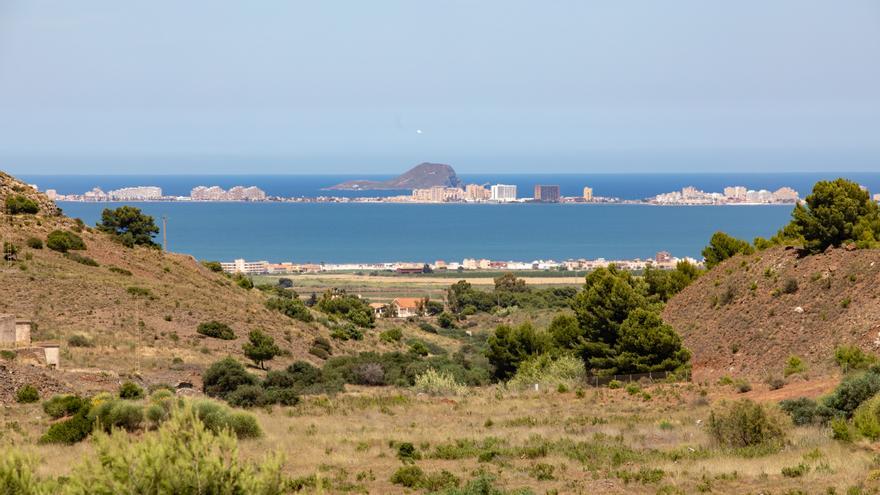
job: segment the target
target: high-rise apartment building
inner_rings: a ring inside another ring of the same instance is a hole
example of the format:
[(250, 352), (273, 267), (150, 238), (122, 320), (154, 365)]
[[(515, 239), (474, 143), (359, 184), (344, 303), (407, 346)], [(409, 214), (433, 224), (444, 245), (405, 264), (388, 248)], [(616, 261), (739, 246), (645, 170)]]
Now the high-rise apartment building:
[(534, 200), (542, 202), (560, 202), (560, 187), (557, 185), (535, 185), (534, 192)]
[(504, 202), (515, 201), (517, 198), (517, 188), (515, 185), (497, 184), (491, 186), (491, 190), (490, 199), (494, 201), (500, 201)]

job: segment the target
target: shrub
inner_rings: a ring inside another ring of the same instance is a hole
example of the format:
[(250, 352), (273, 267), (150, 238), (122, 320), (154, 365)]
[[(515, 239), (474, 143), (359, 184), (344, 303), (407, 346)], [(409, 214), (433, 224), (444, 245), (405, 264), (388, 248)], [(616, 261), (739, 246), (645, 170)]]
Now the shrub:
[(88, 266), (96, 267), (100, 266), (98, 262), (88, 256), (84, 256), (77, 253), (65, 252), (64, 257), (72, 261)]
[(863, 402), (855, 411), (853, 415), (853, 425), (858, 432), (863, 436), (875, 442), (880, 436), (880, 394)]
[(93, 345), (92, 341), (86, 337), (78, 334), (74, 334), (68, 338), (68, 345), (71, 347), (92, 347)]
[(801, 463), (796, 466), (792, 467), (783, 467), (781, 470), (781, 474), (785, 477), (794, 478), (803, 476), (809, 472), (810, 468), (809, 466), (803, 463)]
[(564, 384), (572, 384), (576, 382), (582, 382), (585, 378), (586, 372), (583, 360), (568, 355), (564, 355), (554, 358), (547, 354), (543, 354), (528, 359), (520, 364), (514, 377), (508, 382), (509, 386), (516, 388), (523, 388), (538, 384), (549, 385)]
[(67, 483), (67, 488), (73, 493), (193, 493), (198, 486), (201, 493), (244, 493), (262, 495), (272, 495), (284, 492), (280, 459), (272, 456), (260, 464), (245, 463), (239, 459), (237, 441), (233, 435), (225, 431), (215, 432), (200, 420), (193, 409), (186, 407), (174, 412), (169, 420), (163, 423), (157, 431), (145, 433), (137, 442), (132, 442), (130, 436), (117, 431), (109, 435), (101, 433), (96, 436), (94, 457), (75, 470)]
[(332, 338), (343, 341), (352, 340), (362, 340), (364, 336), (364, 332), (350, 322), (345, 322), (337, 326), (332, 329), (330, 335)]
[(370, 328), (374, 326), (375, 320), (375, 316), (373, 310), (367, 301), (356, 296), (336, 291), (328, 291), (322, 297), (316, 305), (319, 310), (327, 314), (338, 316), (345, 319), (358, 326)]
[(434, 334), (438, 333), (436, 328), (434, 326), (427, 322), (420, 322), (418, 326), (419, 326), (420, 330), (424, 331), (428, 333), (432, 333)]
[(91, 417), (99, 427), (108, 432), (115, 428), (120, 428), (130, 432), (139, 429), (144, 419), (144, 409), (142, 405), (124, 400), (119, 400), (113, 399), (101, 403), (93, 408), (90, 412)]
[(246, 408), (261, 406), (269, 404), (269, 398), (262, 387), (255, 385), (242, 385), (237, 388), (226, 396), (227, 401), (231, 406)]
[(299, 403), (300, 399), (295, 390), (291, 389), (267, 388), (266, 391), (267, 403), (272, 404), (279, 404), (285, 406), (293, 406)]
[(275, 297), (268, 300), (265, 304), (268, 309), (280, 312), (290, 318), (305, 322), (310, 322), (314, 320), (313, 316), (304, 303), (299, 298), (287, 298)]
[(850, 376), (844, 379), (834, 392), (823, 399), (822, 403), (829, 408), (846, 417), (850, 418), (856, 409), (864, 402), (875, 395), (880, 391), (880, 374), (869, 371), (858, 375)]
[(833, 411), (811, 399), (803, 397), (795, 399), (788, 399), (781, 401), (779, 405), (781, 410), (785, 412), (791, 417), (792, 421), (795, 425), (804, 425), (820, 423), (824, 423), (827, 419), (833, 415)]
[(212, 320), (212, 321), (201, 323), (197, 328), (197, 333), (209, 337), (225, 340), (232, 340), (236, 338), (234, 331), (227, 324)]
[(203, 373), (203, 389), (207, 396), (215, 397), (226, 398), (228, 394), (236, 390), (239, 386), (256, 384), (256, 378), (245, 370), (244, 366), (234, 359), (229, 357), (214, 363)]
[(386, 384), (385, 377), (385, 371), (381, 364), (377, 363), (363, 363), (352, 368), (352, 379), (355, 384), (361, 385), (378, 386)]
[(453, 375), (447, 371), (439, 372), (431, 368), (416, 377), (414, 387), (417, 391), (431, 395), (461, 395), (466, 392), (467, 387), (457, 381)]
[(125, 289), (129, 294), (135, 297), (145, 297), (149, 298), (153, 296), (149, 289), (136, 286), (130, 286)]
[(828, 247), (854, 242), (860, 247), (873, 247), (880, 238), (880, 215), (877, 204), (871, 200), (867, 191), (862, 190), (859, 184), (840, 178), (833, 181), (820, 181), (815, 184), (812, 193), (808, 195), (803, 203), (798, 203), (792, 213), (792, 222), (787, 229), (795, 231), (803, 237), (805, 249), (811, 253), (821, 253)]
[(415, 460), (419, 460), (421, 457), (417, 450), (415, 448), (413, 444), (409, 442), (404, 442), (398, 445), (397, 458), (402, 462), (406, 464), (412, 464)]
[(64, 253), (70, 250), (82, 250), (86, 249), (85, 243), (83, 242), (82, 238), (75, 234), (67, 231), (56, 230), (47, 235), (46, 247), (52, 250)]
[(716, 232), (712, 237), (709, 244), (702, 252), (706, 265), (707, 269), (711, 269), (718, 264), (731, 257), (738, 254), (751, 254), (755, 251), (748, 242), (732, 237), (723, 232)]
[(778, 416), (766, 410), (762, 406), (746, 399), (733, 402), (725, 403), (711, 412), (708, 424), (708, 430), (713, 439), (721, 446), (732, 448), (739, 448), (754, 447), (764, 445), (780, 445), (784, 437), (783, 425)]
[(806, 371), (806, 367), (801, 358), (797, 356), (790, 356), (787, 361), (784, 371), (784, 376), (787, 377), (794, 374), (802, 373)]
[(847, 371), (854, 370), (866, 369), (877, 362), (877, 357), (872, 354), (864, 353), (859, 347), (852, 345), (843, 345), (835, 348), (835, 360), (840, 367)]
[(742, 381), (738, 381), (736, 385), (736, 389), (738, 393), (746, 393), (752, 390), (752, 387), (750, 383), (744, 380), (740, 380)]
[(109, 266), (108, 269), (112, 272), (120, 275), (127, 276), (132, 276), (132, 272), (126, 269), (121, 268), (116, 266)]
[(793, 294), (797, 292), (799, 287), (797, 280), (793, 278), (790, 278), (785, 281), (781, 291), (786, 294)]
[(437, 320), (438, 324), (441, 328), (448, 329), (455, 327), (455, 321), (453, 316), (449, 313), (444, 311), (438, 315)]
[(66, 416), (74, 415), (81, 410), (89, 407), (89, 400), (75, 395), (56, 395), (43, 403), (43, 411), (52, 418), (57, 419)]
[(6, 197), (5, 204), (7, 213), (11, 215), (24, 214), (35, 214), (39, 212), (39, 207), (38, 203), (22, 195), (11, 195)]
[(119, 392), (119, 397), (123, 399), (139, 399), (143, 398), (145, 394), (143, 388), (134, 383), (129, 380), (121, 385)]
[(201, 400), (192, 402), (192, 409), (200, 421), (202, 421), (207, 429), (215, 433), (219, 434), (224, 431), (231, 431), (239, 438), (256, 438), (262, 435), (261, 430), (256, 420), (252, 415), (241, 412), (234, 412), (229, 408), (219, 403), (208, 400)]
[(210, 270), (210, 271), (218, 273), (222, 273), (223, 271), (221, 263), (217, 261), (201, 261), (201, 264)]
[(39, 250), (43, 249), (43, 242), (41, 239), (34, 237), (30, 237), (26, 240), (26, 244), (29, 248)]
[(39, 394), (36, 388), (33, 385), (27, 384), (18, 389), (15, 396), (18, 403), (33, 403), (39, 401)]
[(852, 434), (850, 430), (849, 425), (847, 421), (841, 418), (836, 418), (831, 421), (832, 439), (848, 442), (852, 440)]
[(14, 449), (6, 449), (0, 457), (0, 492), (6, 495), (38, 495), (54, 493), (56, 488), (53, 483), (40, 480), (36, 474), (37, 464), (37, 457), (23, 454)]
[(784, 387), (785, 383), (784, 379), (779, 377), (769, 377), (766, 382), (770, 390), (776, 390), (780, 389)]
[(380, 333), (380, 340), (389, 343), (395, 342), (399, 342), (402, 338), (403, 334), (401, 329), (397, 327), (393, 327)]
[(52, 443), (73, 444), (83, 440), (91, 433), (94, 427), (94, 421), (89, 415), (89, 410), (88, 406), (84, 406), (72, 417), (66, 420), (53, 424), (40, 439), (40, 443)]
[(622, 382), (618, 380), (610, 380), (608, 384), (608, 388), (611, 389), (618, 389), (622, 387)]
[(403, 466), (394, 473), (390, 479), (392, 483), (409, 488), (417, 488), (421, 487), (425, 479), (425, 474), (422, 469), (417, 466)]

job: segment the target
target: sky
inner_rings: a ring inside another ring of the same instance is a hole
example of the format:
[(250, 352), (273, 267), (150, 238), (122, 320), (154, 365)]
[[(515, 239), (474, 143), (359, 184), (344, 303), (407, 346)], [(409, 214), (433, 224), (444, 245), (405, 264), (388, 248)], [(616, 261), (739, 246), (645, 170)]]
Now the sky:
[(595, 172), (880, 171), (880, 3), (875, 0), (643, 0), (609, 1), (433, 0), (315, 1), (137, 0), (0, 0), (0, 169), (19, 174), (194, 173), (388, 174), (400, 172), (422, 161), (449, 163), (462, 173)]

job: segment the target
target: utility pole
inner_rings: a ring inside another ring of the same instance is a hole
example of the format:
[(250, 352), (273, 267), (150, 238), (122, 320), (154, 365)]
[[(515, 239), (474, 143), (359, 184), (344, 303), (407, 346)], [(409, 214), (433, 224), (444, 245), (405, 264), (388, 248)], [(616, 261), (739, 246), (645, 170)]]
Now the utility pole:
[(164, 215), (162, 216), (163, 228), (162, 230), (163, 234), (163, 251), (167, 253), (167, 217), (168, 216)]

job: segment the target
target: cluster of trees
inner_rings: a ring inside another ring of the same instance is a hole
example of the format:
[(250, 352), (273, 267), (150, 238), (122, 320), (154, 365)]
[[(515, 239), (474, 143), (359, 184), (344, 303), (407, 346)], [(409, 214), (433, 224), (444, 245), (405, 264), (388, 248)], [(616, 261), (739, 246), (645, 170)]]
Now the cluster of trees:
[[(520, 363), (534, 356), (570, 354), (579, 356), (590, 373), (606, 375), (680, 370), (688, 367), (690, 352), (682, 346), (681, 337), (660, 316), (661, 303), (655, 301), (660, 294), (652, 294), (649, 284), (643, 279), (613, 267), (596, 269), (587, 276), (583, 289), (575, 295), (570, 306), (574, 314), (559, 314), (545, 331), (536, 330), (529, 322), (517, 327), (499, 326), (488, 341), (487, 356), (494, 369), (495, 379), (506, 380), (514, 375)], [(682, 267), (682, 272), (691, 273), (691, 268)]]
[(365, 352), (357, 355), (330, 357), (321, 369), (303, 361), (295, 362), (283, 370), (270, 370), (262, 380), (246, 370), (244, 366), (232, 358), (226, 358), (211, 365), (203, 375), (204, 391), (207, 395), (225, 400), (231, 404), (242, 407), (251, 407), (277, 403), (289, 405), (295, 404), (300, 396), (306, 394), (334, 393), (342, 390), (344, 384), (379, 386), (389, 385), (412, 386), (418, 376), (430, 369), (449, 374), (460, 383), (471, 385), (483, 385), (489, 383), (491, 376), (488, 361), (477, 348), (465, 347), (451, 356), (442, 349), (431, 348), (440, 354), (431, 355), (423, 350), (424, 344), (413, 343), (409, 352), (393, 352), (385, 353)]
[(123, 206), (115, 209), (103, 209), (101, 221), (96, 224), (98, 230), (109, 234), (126, 247), (132, 247), (139, 245), (150, 247), (159, 247), (157, 243), (153, 242), (153, 236), (159, 233), (159, 229), (155, 224), (153, 217), (142, 213), (140, 209), (132, 206)]
[(567, 287), (542, 289), (529, 287), (523, 279), (519, 279), (513, 273), (506, 273), (494, 279), (495, 285), (491, 292), (474, 289), (471, 284), (463, 280), (452, 285), (447, 291), (447, 303), (450, 310), (457, 315), (470, 315), (479, 312), (490, 312), (496, 309), (516, 306), (524, 308), (563, 308), (568, 306), (572, 297), (577, 293), (576, 289)]
[(348, 294), (344, 291), (340, 290), (332, 290), (324, 293), (316, 305), (317, 309), (327, 314), (337, 316), (346, 320), (360, 327), (367, 328), (372, 328), (375, 324), (375, 314), (367, 301), (355, 295)]
[(859, 248), (875, 248), (880, 246), (880, 206), (870, 198), (869, 193), (854, 182), (841, 178), (831, 181), (820, 181), (815, 184), (811, 194), (806, 197), (803, 203), (797, 204), (792, 212), (792, 220), (775, 235), (769, 239), (759, 237), (754, 240), (754, 246), (746, 241), (734, 238), (722, 232), (716, 232), (702, 253), (706, 260), (707, 268), (711, 268), (721, 262), (737, 254), (751, 254), (756, 249), (764, 249), (777, 245), (801, 245), (807, 254), (821, 253), (828, 248), (852, 244)]

